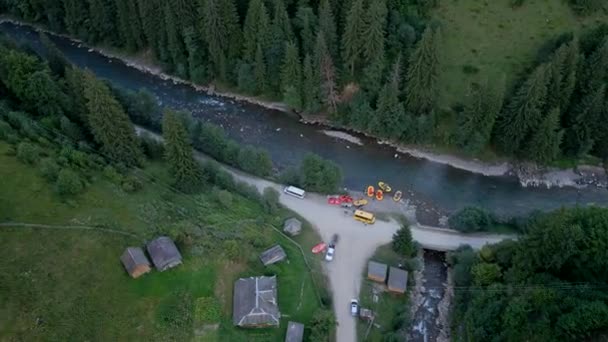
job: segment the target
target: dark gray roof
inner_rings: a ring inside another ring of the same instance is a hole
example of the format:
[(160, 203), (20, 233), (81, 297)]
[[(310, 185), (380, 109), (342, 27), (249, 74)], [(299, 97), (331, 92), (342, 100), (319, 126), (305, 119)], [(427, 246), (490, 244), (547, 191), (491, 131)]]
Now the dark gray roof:
[(300, 233), (302, 225), (302, 222), (296, 218), (290, 218), (285, 221), (284, 226), (284, 232), (286, 232), (292, 235), (296, 235)]
[(169, 237), (163, 236), (150, 242), (147, 246), (147, 250), (151, 258), (153, 263), (158, 270), (163, 271), (181, 264), (182, 257), (179, 251), (173, 241)]
[(260, 256), (261, 261), (265, 265), (269, 265), (283, 260), (286, 258), (286, 254), (282, 247), (278, 244), (274, 246), (263, 252)]
[(299, 342), (303, 341), (304, 327), (305, 326), (301, 323), (290, 321), (289, 320), (286, 335), (285, 342)]
[(404, 292), (406, 291), (408, 278), (408, 272), (404, 270), (394, 267), (390, 267), (389, 274), (388, 283), (388, 287), (390, 291)]
[(150, 266), (150, 263), (148, 259), (145, 255), (142, 249), (138, 247), (128, 247), (125, 251), (120, 258), (125, 268), (130, 275), (135, 269), (138, 266), (144, 265), (145, 266)]
[(376, 281), (384, 282), (386, 280), (387, 266), (388, 265), (380, 263), (373, 261), (369, 261), (368, 266), (368, 278), (372, 279)]
[(277, 299), (277, 284), (275, 276), (270, 277), (263, 276), (259, 277), (241, 278), (236, 281), (234, 287), (233, 310), (233, 323), (238, 326), (245, 327), (252, 327), (275, 326), (279, 326), (280, 314)]

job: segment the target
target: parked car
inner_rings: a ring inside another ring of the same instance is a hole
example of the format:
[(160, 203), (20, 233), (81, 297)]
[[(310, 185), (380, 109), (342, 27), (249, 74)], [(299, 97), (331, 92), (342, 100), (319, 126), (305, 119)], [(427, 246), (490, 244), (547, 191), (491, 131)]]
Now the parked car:
[(333, 205), (340, 205), (341, 203), (340, 198), (337, 196), (328, 196), (327, 199), (328, 204)]
[(325, 256), (325, 260), (328, 261), (332, 261), (334, 257), (335, 251), (335, 246), (334, 244), (330, 244), (327, 249), (326, 255)]
[(351, 203), (353, 202), (353, 198), (351, 196), (347, 195), (342, 195), (338, 197), (342, 203)]
[(352, 203), (342, 202), (341, 205), (342, 208), (350, 208), (354, 205)]
[(350, 310), (351, 316), (356, 317), (358, 316), (359, 312), (359, 307), (358, 300), (354, 299), (352, 299), (350, 305)]

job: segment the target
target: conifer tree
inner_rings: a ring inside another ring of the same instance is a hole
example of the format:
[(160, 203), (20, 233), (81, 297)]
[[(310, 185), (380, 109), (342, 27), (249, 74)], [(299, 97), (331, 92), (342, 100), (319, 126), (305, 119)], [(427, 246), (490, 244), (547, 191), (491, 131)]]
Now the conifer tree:
[(219, 8), (225, 30), (226, 42), (226, 53), (229, 66), (241, 55), (243, 47), (243, 37), (240, 25), (239, 17), (234, 0), (221, 0)]
[(370, 124), (373, 131), (380, 135), (395, 139), (400, 137), (401, 132), (401, 128), (404, 122), (405, 112), (403, 105), (399, 100), (401, 71), (400, 66), (401, 61), (399, 57), (393, 64), (391, 73), (385, 84), (379, 94), (377, 106), (374, 116)]
[(318, 75), (313, 67), (312, 58), (308, 53), (304, 58), (303, 65), (303, 75), (302, 98), (303, 106), (304, 110), (310, 112), (314, 112), (318, 109), (319, 105), (319, 80)]
[(245, 61), (251, 62), (255, 60), (258, 46), (264, 51), (268, 49), (271, 41), (270, 20), (266, 7), (264, 4), (263, 0), (251, 0), (248, 8), (243, 30), (244, 48), (243, 56)]
[(263, 52), (262, 51), (261, 45), (258, 44), (256, 53), (255, 57), (254, 72), (254, 76), (256, 84), (256, 89), (258, 93), (262, 93), (266, 88), (267, 70)]
[(96, 142), (101, 145), (101, 150), (104, 155), (109, 157), (112, 161), (121, 162), (128, 166), (132, 166), (141, 165), (143, 158), (143, 154), (138, 142), (133, 126), (129, 118), (121, 106), (111, 93), (110, 89), (102, 82), (96, 79), (94, 75), (89, 72), (85, 72), (83, 76), (84, 84), (84, 96), (88, 113), (87, 117), (87, 121)]
[(89, 39), (94, 42), (106, 41), (118, 43), (116, 27), (116, 11), (114, 1), (110, 0), (88, 0), (89, 5), (90, 31)]
[(164, 6), (162, 0), (138, 0), (139, 13), (141, 20), (142, 31), (148, 46), (152, 48), (155, 53), (156, 57), (163, 61), (166, 61), (163, 57), (166, 48), (163, 43), (166, 39), (164, 14)]
[(374, 98), (380, 89), (382, 84), (383, 74), (385, 67), (385, 59), (383, 53), (375, 57), (366, 67), (363, 71), (363, 78), (361, 82), (362, 89), (366, 91), (370, 96), (370, 98)]
[(175, 186), (182, 191), (189, 192), (195, 192), (200, 189), (203, 182), (203, 176), (199, 164), (195, 161), (188, 133), (182, 121), (174, 111), (166, 110), (163, 117), (163, 137), (165, 141), (165, 157), (168, 161), (172, 177), (174, 178)]
[(278, 92), (281, 86), (280, 77), (281, 66), (284, 59), (285, 49), (285, 43), (294, 40), (294, 36), (289, 17), (282, 0), (275, 0), (274, 13), (271, 28), (271, 43), (270, 47), (265, 53), (267, 64), (267, 70), (270, 87), (273, 91)]
[(297, 45), (293, 42), (288, 42), (285, 49), (286, 51), (284, 60), (281, 69), (281, 80), (283, 96), (286, 103), (293, 109), (300, 110), (302, 105), (301, 96), (302, 81), (301, 72), (301, 65)]
[(608, 76), (608, 35), (601, 42), (592, 54), (586, 59), (581, 77), (578, 78), (579, 82), (579, 88), (582, 95), (587, 95), (593, 92), (600, 86), (605, 83)]
[(221, 74), (224, 72), (219, 70), (223, 62), (225, 45), (227, 40), (225, 35), (226, 29), (223, 24), (219, 6), (219, 0), (205, 0), (200, 10), (203, 20), (203, 30), (204, 36), (213, 66), (216, 74)]
[(373, 0), (370, 4), (365, 14), (364, 21), (364, 26), (362, 30), (363, 48), (363, 56), (368, 64), (379, 59), (384, 53), (385, 32), (387, 11), (385, 0)]
[(571, 155), (581, 156), (589, 152), (592, 148), (596, 134), (600, 132), (604, 123), (598, 121), (603, 117), (604, 105), (604, 101), (606, 90), (606, 85), (602, 85), (592, 92), (585, 96), (582, 100), (574, 109), (572, 113), (574, 117), (566, 134), (564, 145), (566, 152)]
[(346, 65), (346, 69), (350, 70), (351, 76), (352, 78), (354, 76), (355, 66), (362, 52), (365, 43), (370, 43), (362, 41), (364, 25), (364, 13), (363, 0), (352, 0), (351, 6), (346, 17), (344, 32), (342, 38), (342, 58)]
[(331, 112), (332, 113), (336, 113), (339, 99), (339, 95), (337, 91), (336, 77), (334, 65), (329, 51), (326, 45), (323, 34), (319, 33), (317, 36), (317, 43), (315, 48), (317, 68), (320, 77), (321, 87), (320, 86), (322, 100)]
[(312, 8), (303, 5), (298, 8), (295, 19), (295, 24), (298, 29), (299, 35), (301, 39), (301, 49), (303, 54), (314, 53), (315, 39), (316, 24), (317, 19)]
[(435, 109), (438, 93), (437, 79), (439, 70), (438, 45), (440, 38), (439, 30), (427, 27), (416, 47), (409, 59), (406, 81), (406, 105), (409, 112), (420, 115), (429, 113)]
[(139, 20), (139, 16), (134, 5), (133, 1), (115, 0), (117, 15), (117, 30), (120, 37), (121, 43), (124, 46), (130, 51), (134, 52), (135, 51), (142, 47), (141, 37), (139, 29), (140, 25)]
[(560, 116), (559, 109), (555, 108), (543, 119), (538, 128), (533, 134), (527, 146), (527, 150), (526, 157), (539, 163), (546, 164), (554, 160), (560, 154), (560, 146), (563, 135), (563, 132), (560, 128)]
[(575, 40), (564, 44), (558, 48), (551, 59), (550, 68), (550, 79), (548, 83), (548, 96), (546, 108), (551, 109), (557, 107), (565, 111), (569, 105), (571, 97), (576, 85), (576, 79), (579, 60), (578, 42)]
[(188, 78), (187, 70), (186, 49), (176, 14), (174, 12), (174, 8), (167, 3), (164, 10), (167, 38), (167, 48), (171, 58), (171, 63), (179, 77)]
[(64, 5), (65, 15), (64, 19), (67, 30), (70, 34), (81, 38), (85, 38), (88, 33), (89, 29), (89, 14), (87, 4), (85, 1), (77, 0), (64, 0)]
[(511, 99), (503, 112), (497, 125), (496, 136), (499, 147), (506, 153), (513, 153), (520, 151), (521, 145), (531, 132), (535, 130), (542, 120), (542, 112), (547, 96), (547, 74), (548, 66), (545, 64), (538, 66), (525, 82), (519, 87), (514, 95)]
[(334, 61), (338, 57), (337, 36), (337, 32), (336, 23), (332, 12), (332, 8), (329, 0), (321, 0), (319, 6), (319, 31), (323, 35), (329, 51)]
[(495, 121), (499, 114), (503, 104), (504, 96), (504, 77), (497, 82), (495, 86), (491, 86), (486, 82), (472, 89), (471, 100), (466, 104), (463, 112), (458, 119), (458, 126), (456, 134), (460, 146), (473, 153), (478, 152), (488, 144)]

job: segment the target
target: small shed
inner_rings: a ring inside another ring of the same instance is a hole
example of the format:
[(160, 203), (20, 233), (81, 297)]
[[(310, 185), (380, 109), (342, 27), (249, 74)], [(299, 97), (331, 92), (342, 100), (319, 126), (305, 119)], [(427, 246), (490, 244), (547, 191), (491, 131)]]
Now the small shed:
[(242, 278), (236, 281), (234, 286), (233, 303), (233, 324), (240, 327), (249, 328), (275, 327), (279, 325), (280, 315), (277, 299), (277, 287), (276, 276), (269, 277), (263, 276), (258, 277)]
[(285, 259), (287, 256), (284, 250), (281, 246), (277, 244), (263, 252), (260, 256), (260, 259), (265, 266), (267, 266), (281, 261)]
[(369, 261), (368, 266), (368, 278), (374, 281), (378, 282), (383, 283), (386, 281), (387, 269), (387, 265), (382, 263), (380, 263), (373, 261)]
[(126, 270), (132, 278), (137, 278), (151, 270), (151, 266), (149, 260), (145, 255), (142, 249), (138, 247), (128, 247), (124, 252), (120, 258)]
[(402, 294), (406, 292), (407, 286), (408, 276), (408, 272), (399, 268), (394, 267), (390, 267), (388, 281), (388, 290), (392, 292), (400, 293)]
[(360, 319), (364, 320), (368, 320), (370, 321), (374, 319), (374, 312), (370, 309), (365, 308), (361, 308), (359, 312), (359, 315)]
[(304, 325), (301, 323), (290, 321), (289, 320), (286, 335), (285, 342), (302, 342), (303, 340), (304, 329)]
[(160, 271), (164, 271), (182, 264), (182, 257), (174, 242), (168, 237), (162, 236), (148, 243), (147, 248), (148, 253), (150, 256), (155, 267)]
[(283, 230), (286, 233), (293, 236), (300, 234), (302, 227), (302, 222), (296, 218), (290, 218), (285, 221)]

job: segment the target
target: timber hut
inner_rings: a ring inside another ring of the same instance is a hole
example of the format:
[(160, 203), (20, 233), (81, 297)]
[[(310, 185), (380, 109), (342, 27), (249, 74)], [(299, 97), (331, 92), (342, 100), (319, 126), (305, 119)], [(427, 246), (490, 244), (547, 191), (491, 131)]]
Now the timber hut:
[(304, 329), (304, 325), (301, 323), (290, 321), (289, 320), (286, 335), (285, 342), (302, 342), (303, 340)]
[(160, 271), (164, 271), (182, 264), (182, 257), (174, 242), (168, 237), (162, 236), (148, 243), (147, 248), (148, 253), (150, 256), (155, 267)]
[(287, 257), (285, 252), (281, 246), (277, 244), (277, 245), (274, 246), (265, 251), (260, 255), (260, 259), (264, 265), (265, 266), (266, 266), (279, 262), (283, 260)]
[(234, 286), (233, 303), (233, 324), (240, 327), (249, 328), (277, 327), (281, 318), (277, 300), (277, 287), (276, 276), (269, 277), (263, 276), (258, 277), (242, 278), (236, 281)]
[(402, 294), (406, 292), (407, 286), (408, 276), (408, 272), (399, 268), (394, 267), (390, 267), (389, 271), (388, 282), (388, 289), (389, 291)]
[(373, 261), (369, 261), (368, 266), (368, 278), (374, 281), (381, 283), (385, 283), (387, 274), (387, 265), (382, 263), (380, 263)]
[(283, 231), (288, 234), (292, 236), (296, 236), (296, 235), (300, 234), (302, 227), (302, 222), (296, 218), (290, 218), (285, 221)]
[(149, 260), (145, 255), (142, 249), (138, 247), (128, 247), (122, 255), (120, 259), (122, 263), (126, 270), (132, 278), (137, 278), (151, 270), (151, 266)]

